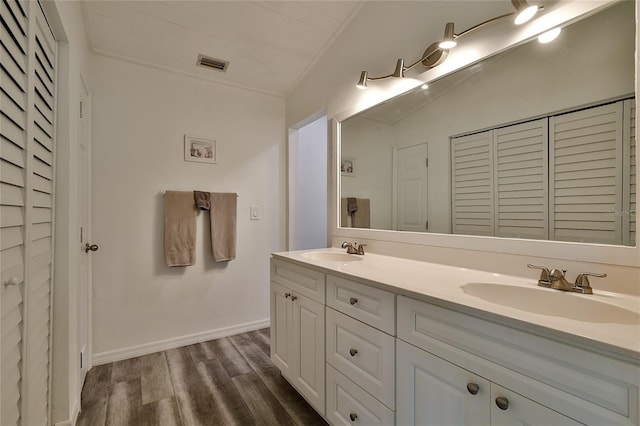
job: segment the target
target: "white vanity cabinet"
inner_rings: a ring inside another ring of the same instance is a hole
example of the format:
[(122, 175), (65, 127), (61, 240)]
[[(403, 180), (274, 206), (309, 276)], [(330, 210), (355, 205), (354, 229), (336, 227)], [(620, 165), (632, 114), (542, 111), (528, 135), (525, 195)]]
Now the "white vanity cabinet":
[(324, 415), (325, 401), (325, 305), (325, 277), (323, 273), (310, 269), (272, 259), (271, 264), (271, 360), (291, 383), (314, 407), (320, 414)]
[[(485, 319), (402, 296), (397, 296), (397, 418), (398, 424), (438, 425), (443, 424), (479, 424), (504, 425), (508, 424), (555, 425), (633, 425), (638, 423), (638, 366), (549, 338), (499, 324)], [(478, 385), (478, 392), (473, 396), (467, 387), (470, 382)]]

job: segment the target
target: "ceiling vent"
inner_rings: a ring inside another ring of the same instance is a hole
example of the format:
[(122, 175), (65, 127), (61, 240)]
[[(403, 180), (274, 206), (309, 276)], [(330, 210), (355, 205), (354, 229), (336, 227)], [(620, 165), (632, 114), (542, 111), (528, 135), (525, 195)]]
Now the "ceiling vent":
[(197, 65), (207, 68), (216, 70), (222, 72), (226, 72), (230, 62), (210, 57), (200, 54), (197, 60)]

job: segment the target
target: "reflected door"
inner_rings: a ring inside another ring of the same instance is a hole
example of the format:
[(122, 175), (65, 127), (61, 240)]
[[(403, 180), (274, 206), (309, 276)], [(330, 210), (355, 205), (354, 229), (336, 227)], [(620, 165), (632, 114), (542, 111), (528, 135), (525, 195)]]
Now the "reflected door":
[(397, 230), (423, 232), (428, 231), (428, 148), (426, 143), (398, 150), (395, 160), (395, 166), (397, 179), (396, 188), (396, 214)]

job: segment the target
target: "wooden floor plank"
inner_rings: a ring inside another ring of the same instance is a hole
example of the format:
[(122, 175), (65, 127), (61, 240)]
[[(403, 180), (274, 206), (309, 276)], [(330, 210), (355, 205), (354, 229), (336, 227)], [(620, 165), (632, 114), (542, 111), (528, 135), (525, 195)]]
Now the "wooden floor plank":
[(322, 419), (288, 383), (269, 359), (269, 328), (235, 336), (197, 344), (95, 367), (88, 373), (82, 393), (82, 409), (77, 422), (77, 426), (120, 426), (159, 425), (163, 426), (234, 425), (326, 425)]
[(237, 350), (228, 337), (219, 339), (206, 342), (206, 346), (215, 353), (215, 358), (219, 359), (225, 369), (230, 377), (234, 377), (242, 374), (251, 373), (251, 368)]
[(143, 405), (142, 410), (142, 426), (182, 426), (183, 424), (180, 418), (178, 407), (174, 396), (172, 397), (155, 401), (151, 403)]
[(322, 418), (286, 380), (281, 374), (279, 369), (272, 363), (268, 355), (259, 346), (253, 338), (251, 332), (239, 335), (230, 337), (230, 339), (252, 368), (258, 375), (265, 385), (276, 398), (292, 418), (296, 424), (303, 425), (326, 425), (326, 423)]
[(142, 417), (141, 388), (140, 382), (140, 378), (123, 382), (119, 382), (112, 384), (107, 403), (106, 426), (136, 425), (141, 423)]
[(140, 357), (142, 404), (147, 404), (165, 399), (173, 396), (173, 388), (164, 352), (160, 352)]
[(245, 374), (236, 376), (231, 379), (234, 383), (251, 411), (256, 418), (260, 420), (260, 424), (285, 426), (286, 425), (295, 425), (295, 422), (284, 408), (261, 380), (257, 373), (252, 372)]

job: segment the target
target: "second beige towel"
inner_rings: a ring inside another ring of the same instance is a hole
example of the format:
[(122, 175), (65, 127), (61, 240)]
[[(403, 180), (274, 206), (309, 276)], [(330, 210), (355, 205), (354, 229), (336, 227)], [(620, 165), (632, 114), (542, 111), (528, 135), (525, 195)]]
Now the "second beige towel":
[(195, 261), (196, 219), (196, 211), (193, 193), (192, 191), (166, 191), (164, 198), (165, 203), (164, 210), (164, 237), (165, 259), (167, 266), (172, 267), (193, 265)]
[(237, 199), (238, 195), (235, 193), (211, 193), (210, 200), (211, 205), (210, 210), (211, 233), (212, 245), (212, 253), (216, 262), (222, 262), (235, 259), (236, 255), (236, 236), (237, 214)]

